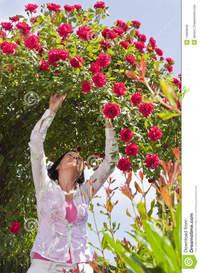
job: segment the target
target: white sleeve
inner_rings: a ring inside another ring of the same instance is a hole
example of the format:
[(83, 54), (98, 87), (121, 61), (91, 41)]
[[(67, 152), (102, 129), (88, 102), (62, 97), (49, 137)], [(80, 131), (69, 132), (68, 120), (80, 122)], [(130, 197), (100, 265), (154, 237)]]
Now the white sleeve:
[(47, 186), (50, 180), (50, 179), (47, 173), (46, 160), (45, 154), (44, 151), (43, 143), (45, 139), (48, 127), (49, 127), (55, 115), (55, 113), (49, 109), (47, 109), (44, 113), (40, 120), (36, 123), (31, 133), (30, 140), (28, 144), (30, 148), (31, 162), (33, 179), (35, 188), (36, 196), (39, 197), (41, 193)]
[[(115, 132), (113, 128), (113, 127), (109, 128), (105, 128), (106, 141), (105, 146), (105, 156), (103, 161), (90, 177), (89, 180), (94, 181), (96, 178), (96, 180), (92, 185), (94, 189), (94, 194), (96, 194), (101, 187), (102, 187), (104, 183), (110, 175), (114, 170), (116, 165), (117, 165), (119, 158), (118, 144), (115, 138)], [(88, 182), (84, 182), (81, 186), (81, 190), (88, 195), (91, 196), (92, 192), (91, 190), (92, 188)]]

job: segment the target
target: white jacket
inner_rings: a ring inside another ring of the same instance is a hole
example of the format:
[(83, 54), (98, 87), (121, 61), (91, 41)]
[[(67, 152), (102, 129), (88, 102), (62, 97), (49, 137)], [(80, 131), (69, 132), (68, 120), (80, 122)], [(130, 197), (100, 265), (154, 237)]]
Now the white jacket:
[[(88, 212), (90, 200), (88, 197), (83, 194), (91, 195), (89, 183), (84, 182), (80, 187), (80, 184), (75, 192), (73, 201), (77, 209), (77, 217), (75, 222), (69, 223), (65, 217), (66, 215), (66, 210), (65, 195), (57, 181), (59, 180), (54, 181), (50, 179), (47, 173), (46, 160), (43, 147), (43, 143), (45, 139), (48, 127), (49, 127), (55, 115), (50, 109), (47, 109), (41, 118), (36, 124), (33, 129), (30, 137), (30, 141), (28, 144), (30, 148), (32, 171), (33, 178), (37, 203), (38, 227), (38, 231), (32, 248), (30, 253), (30, 257), (33, 258), (33, 252), (37, 252), (42, 256), (55, 262), (66, 263), (68, 257), (69, 249), (71, 250), (72, 264), (75, 263), (91, 261), (93, 260), (88, 242), (87, 228)], [(115, 132), (113, 128), (105, 128), (106, 139), (105, 148), (105, 156), (102, 162), (90, 178), (91, 181), (97, 180), (93, 185), (95, 195), (113, 171), (115, 167), (111, 168), (110, 164), (112, 161), (116, 165), (118, 161), (118, 145), (115, 138)], [(113, 152), (117, 152), (117, 156), (113, 160), (111, 156)]]

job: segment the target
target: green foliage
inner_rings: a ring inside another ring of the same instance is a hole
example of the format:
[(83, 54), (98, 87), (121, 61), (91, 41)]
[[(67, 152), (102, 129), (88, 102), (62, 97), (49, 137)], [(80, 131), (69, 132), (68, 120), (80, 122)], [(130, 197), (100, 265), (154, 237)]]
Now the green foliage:
[[(103, 38), (102, 30), (108, 27), (101, 24), (99, 19), (105, 19), (108, 14), (106, 9), (93, 9), (74, 11), (67, 15), (63, 9), (54, 17), (54, 12), (48, 10), (44, 3), (35, 23), (31, 22), (31, 15), (26, 17), (17, 15), (21, 20), (31, 26), (31, 33), (35, 35), (39, 32), (40, 45), (43, 49), (42, 53), (35, 49), (31, 50), (24, 45), (24, 40), (26, 36), (15, 27), (5, 38), (6, 43), (19, 43), (14, 54), (7, 55), (0, 49), (0, 97), (1, 101), (0, 116), (1, 127), (0, 132), (0, 162), (1, 172), (0, 181), (1, 187), (0, 206), (1, 212), (0, 216), (1, 232), (0, 262), (3, 268), (2, 272), (10, 272), (15, 269), (19, 272), (25, 272), (30, 263), (29, 255), (37, 230), (36, 224), (31, 231), (26, 228), (25, 220), (30, 218), (37, 219), (36, 202), (32, 177), (28, 144), (33, 126), (49, 106), (49, 97), (52, 92), (68, 93), (62, 107), (57, 113), (54, 121), (49, 129), (44, 145), (47, 161), (54, 161), (66, 150), (76, 150), (79, 145), (81, 149), (80, 154), (86, 159), (95, 153), (102, 154), (105, 149), (105, 139), (104, 118), (99, 109), (100, 104), (104, 106), (109, 102), (118, 103), (121, 113), (112, 120), (114, 126), (120, 154), (131, 161), (131, 167), (134, 172), (142, 168), (146, 178), (159, 179), (162, 168), (160, 164), (155, 170), (145, 167), (145, 159), (149, 153), (157, 154), (162, 161), (168, 161), (175, 158), (171, 148), (180, 147), (181, 135), (181, 121), (180, 112), (175, 103), (175, 98), (179, 98), (178, 89), (175, 85), (169, 87), (167, 83), (171, 76), (162, 65), (161, 61), (154, 61), (154, 52), (142, 53), (131, 43), (126, 51), (120, 44), (121, 41), (131, 38), (136, 40), (136, 30), (129, 21), (129, 31), (109, 42), (111, 46), (106, 52), (111, 58), (111, 64), (101, 68), (101, 72), (106, 75), (107, 84), (101, 88), (93, 86), (91, 92), (83, 93), (81, 87), (83, 82), (87, 80), (92, 84), (92, 74), (90, 66), (103, 50), (100, 43)], [(135, 268), (138, 272), (143, 272), (146, 267), (141, 263), (139, 255), (131, 253), (131, 257), (126, 257), (124, 248), (118, 242), (116, 243), (105, 235), (102, 244), (103, 249), (114, 249), (131, 269)], [(58, 66), (50, 65), (48, 71), (39, 69), (43, 59), (48, 63), (48, 54), (51, 49), (64, 49), (68, 51), (70, 58), (58, 61)], [(134, 157), (129, 156), (125, 153), (126, 143), (120, 139), (120, 131), (124, 128), (130, 128), (135, 135), (131, 141), (139, 145), (139, 153)], [(141, 92), (143, 101), (152, 101), (155, 109), (152, 114), (146, 118), (138, 111), (139, 105), (135, 106), (130, 102), (133, 92)], [(77, 28), (84, 25), (90, 27), (96, 36), (87, 41), (80, 39), (76, 33)], [(138, 66), (142, 59), (146, 62), (146, 74), (143, 82), (131, 78), (126, 75), (126, 71), (132, 71), (138, 76), (141, 72)], [(69, 34), (66, 40), (62, 40), (58, 32), (58, 26), (63, 23), (71, 24), (73, 28), (73, 33)], [(162, 131), (162, 138), (155, 143), (149, 139), (148, 132), (151, 126), (158, 126)], [(140, 202), (138, 206), (140, 217), (147, 220), (151, 217), (153, 209), (156, 205), (153, 200), (151, 208), (147, 213), (145, 203)], [(127, 89), (124, 95), (118, 96), (113, 90), (114, 82), (123, 82)], [(82, 68), (75, 68), (70, 65), (69, 59), (79, 55), (85, 60)], [(112, 223), (109, 217), (110, 224), (104, 223), (104, 229), (114, 235), (121, 223)], [(159, 98), (155, 94), (150, 87), (152, 84), (159, 89), (161, 79), (165, 80), (164, 89)], [(181, 230), (177, 227), (173, 234), (176, 255), (179, 256), (179, 240), (177, 236)], [(14, 222), (20, 222), (20, 231), (16, 234), (10, 233), (9, 226)], [(155, 231), (155, 238), (160, 239), (160, 233), (152, 223), (147, 221), (145, 225)], [(169, 104), (174, 107), (167, 110), (163, 108), (161, 101), (165, 97), (169, 99)], [(148, 263), (152, 265), (148, 246), (152, 246), (144, 237), (142, 243), (146, 242), (146, 247)], [(136, 57), (136, 64), (130, 65), (126, 60), (127, 54)], [(124, 263), (117, 257), (118, 266), (124, 268)], [(170, 266), (177, 268), (178, 262), (171, 261)], [(176, 221), (180, 224), (180, 218), (176, 214)], [(159, 268), (155, 267), (156, 273), (161, 272)], [(0, 44), (5, 40), (0, 36)], [(89, 208), (94, 212), (92, 203)], [(111, 215), (106, 211), (105, 216)], [(155, 69), (160, 70), (157, 75)], [(11, 263), (4, 263), (10, 259)], [(94, 230), (90, 224), (89, 229)], [(165, 237), (165, 243), (169, 242)], [(162, 262), (156, 264), (159, 267)]]

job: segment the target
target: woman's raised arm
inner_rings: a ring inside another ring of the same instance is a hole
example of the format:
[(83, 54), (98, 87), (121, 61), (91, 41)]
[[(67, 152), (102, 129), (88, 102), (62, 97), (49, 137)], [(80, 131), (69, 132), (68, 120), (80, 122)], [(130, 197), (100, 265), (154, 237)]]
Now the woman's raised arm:
[[(105, 143), (105, 156), (103, 161), (90, 177), (89, 179), (92, 183), (93, 180), (94, 182), (92, 185), (94, 189), (94, 196), (103, 185), (107, 179), (114, 170), (115, 169), (115, 165), (117, 165), (119, 159), (119, 155), (118, 144), (115, 137), (115, 133), (111, 120), (107, 121), (105, 118), (105, 134), (106, 138)], [(90, 196), (92, 196), (92, 192), (91, 190), (92, 188), (88, 182), (86, 182), (81, 186), (81, 190), (85, 193)], [(111, 165), (114, 164), (114, 166)]]
[(52, 94), (50, 98), (49, 104), (49, 108), (47, 109), (46, 110), (40, 119), (35, 125), (32, 131), (30, 136), (30, 140), (28, 144), (30, 148), (31, 160), (32, 171), (33, 179), (37, 198), (41, 196), (40, 195), (46, 188), (47, 187), (50, 180), (47, 173), (46, 162), (46, 157), (44, 151), (43, 143), (44, 143), (47, 131), (47, 130), (51, 124), (55, 116), (57, 111), (61, 105), (66, 95), (60, 97), (56, 97), (56, 95)]

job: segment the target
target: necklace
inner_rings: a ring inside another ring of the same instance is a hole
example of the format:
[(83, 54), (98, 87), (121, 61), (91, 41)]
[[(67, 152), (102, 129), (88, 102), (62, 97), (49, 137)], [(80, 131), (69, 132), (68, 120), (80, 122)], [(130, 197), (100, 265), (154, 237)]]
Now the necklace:
[(65, 195), (69, 195), (75, 192), (75, 190), (73, 190), (67, 193), (66, 191), (63, 191)]
[(76, 192), (77, 188), (77, 186), (76, 184), (76, 188), (71, 190), (72, 191), (67, 192), (63, 190), (63, 191), (65, 195), (69, 195), (75, 192)]

